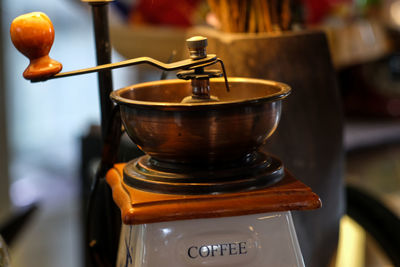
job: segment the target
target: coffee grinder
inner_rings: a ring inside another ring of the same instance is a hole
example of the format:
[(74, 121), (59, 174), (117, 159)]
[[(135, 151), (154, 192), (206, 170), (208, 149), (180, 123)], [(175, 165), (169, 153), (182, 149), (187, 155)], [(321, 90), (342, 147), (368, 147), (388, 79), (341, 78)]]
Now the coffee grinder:
[[(127, 163), (116, 164), (104, 175), (113, 192), (113, 197), (121, 212), (122, 225), (116, 266), (304, 266), (290, 210), (309, 210), (319, 208), (321, 204), (318, 196), (291, 174), (277, 157), (259, 151), (260, 147), (276, 129), (280, 118), (282, 101), (290, 92), (289, 86), (279, 82), (245, 78), (228, 78), (220, 58), (206, 53), (207, 39), (199, 36), (187, 39), (190, 55), (189, 59), (167, 64), (147, 57), (138, 58), (81, 70), (61, 73), (61, 64), (47, 56), (54, 38), (53, 27), (48, 17), (42, 13), (36, 12), (17, 17), (11, 26), (11, 36), (15, 47), (30, 59), (30, 63), (23, 76), (33, 82), (93, 72), (103, 72), (115, 68), (145, 63), (167, 71), (178, 70), (178, 79), (158, 81), (138, 84), (114, 91), (109, 95), (119, 109), (124, 129), (132, 140), (145, 154)], [(211, 70), (206, 67), (219, 63), (222, 70)], [(110, 120), (109, 125), (120, 125)]]

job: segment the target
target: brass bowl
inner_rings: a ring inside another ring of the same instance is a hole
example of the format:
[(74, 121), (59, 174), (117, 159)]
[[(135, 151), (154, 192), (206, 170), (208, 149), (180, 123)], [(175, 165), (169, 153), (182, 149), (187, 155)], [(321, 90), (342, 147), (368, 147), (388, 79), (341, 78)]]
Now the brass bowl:
[(255, 152), (276, 129), (281, 113), (281, 100), (290, 93), (290, 86), (277, 82), (257, 79), (243, 78), (229, 78), (230, 92), (226, 91), (224, 79), (210, 79), (210, 93), (219, 98), (220, 102), (180, 103), (186, 96), (191, 95), (191, 86), (190, 81), (176, 80), (167, 80), (138, 84), (111, 92), (111, 99), (120, 105), (122, 121), (128, 134), (136, 145), (153, 159), (161, 162), (203, 165), (211, 165), (242, 160)]

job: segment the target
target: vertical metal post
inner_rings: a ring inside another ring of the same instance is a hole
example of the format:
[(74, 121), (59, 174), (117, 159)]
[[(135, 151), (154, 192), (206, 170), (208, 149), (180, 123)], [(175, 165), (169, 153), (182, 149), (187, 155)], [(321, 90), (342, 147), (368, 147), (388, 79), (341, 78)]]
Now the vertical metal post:
[[(114, 0), (81, 0), (90, 4), (92, 8), (93, 22), (95, 39), (97, 64), (99, 65), (104, 64), (111, 63), (111, 47), (109, 35), (108, 10), (108, 4)], [(109, 96), (113, 89), (112, 75), (111, 70), (105, 70), (98, 73), (98, 81), (101, 112), (101, 126), (102, 140), (104, 141), (109, 124), (109, 121), (111, 117), (113, 106)]]
[[(109, 96), (113, 89), (111, 70), (105, 70), (98, 73), (98, 83), (100, 100), (102, 148), (101, 163), (95, 177), (93, 187), (90, 193), (86, 218), (85, 239), (85, 266), (90, 267), (106, 267), (113, 266), (116, 261), (121, 223), (120, 215), (120, 211), (113, 203), (111, 190), (106, 183), (104, 177), (105, 173), (114, 163), (118, 150), (121, 126), (119, 116), (118, 118), (119, 110), (115, 110)], [(90, 4), (92, 8), (97, 63), (98, 65), (111, 63), (111, 46), (109, 36), (108, 13), (108, 3), (114, 0), (81, 0)]]

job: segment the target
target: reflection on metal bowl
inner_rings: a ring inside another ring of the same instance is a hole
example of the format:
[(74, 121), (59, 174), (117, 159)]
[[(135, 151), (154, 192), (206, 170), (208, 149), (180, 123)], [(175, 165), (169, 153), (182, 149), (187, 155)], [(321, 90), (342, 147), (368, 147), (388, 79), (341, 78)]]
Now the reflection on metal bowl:
[(111, 97), (121, 108), (121, 117), (127, 132), (130, 137), (144, 152), (160, 162), (180, 163), (211, 166), (217, 164), (241, 160), (258, 149), (276, 129), (281, 113), (281, 100), (291, 92), (289, 86), (278, 82), (245, 78), (229, 78), (230, 92), (226, 90), (224, 80), (219, 78), (210, 80), (211, 94), (219, 98), (220, 102), (181, 103), (182, 99), (192, 94), (190, 82), (179, 80), (168, 80), (144, 83), (131, 86), (112, 92)]

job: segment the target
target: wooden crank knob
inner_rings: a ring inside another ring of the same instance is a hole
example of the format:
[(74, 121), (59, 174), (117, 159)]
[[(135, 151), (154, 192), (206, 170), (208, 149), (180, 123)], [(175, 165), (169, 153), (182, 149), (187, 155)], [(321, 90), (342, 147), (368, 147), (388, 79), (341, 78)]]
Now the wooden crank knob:
[(30, 80), (43, 80), (56, 74), (61, 71), (62, 67), (61, 63), (49, 57), (49, 53), (54, 40), (54, 29), (51, 21), (48, 16), (41, 12), (33, 12), (16, 17), (11, 24), (10, 31), (11, 39), (15, 47), (30, 60), (30, 64), (25, 70), (23, 74), (23, 78)]

